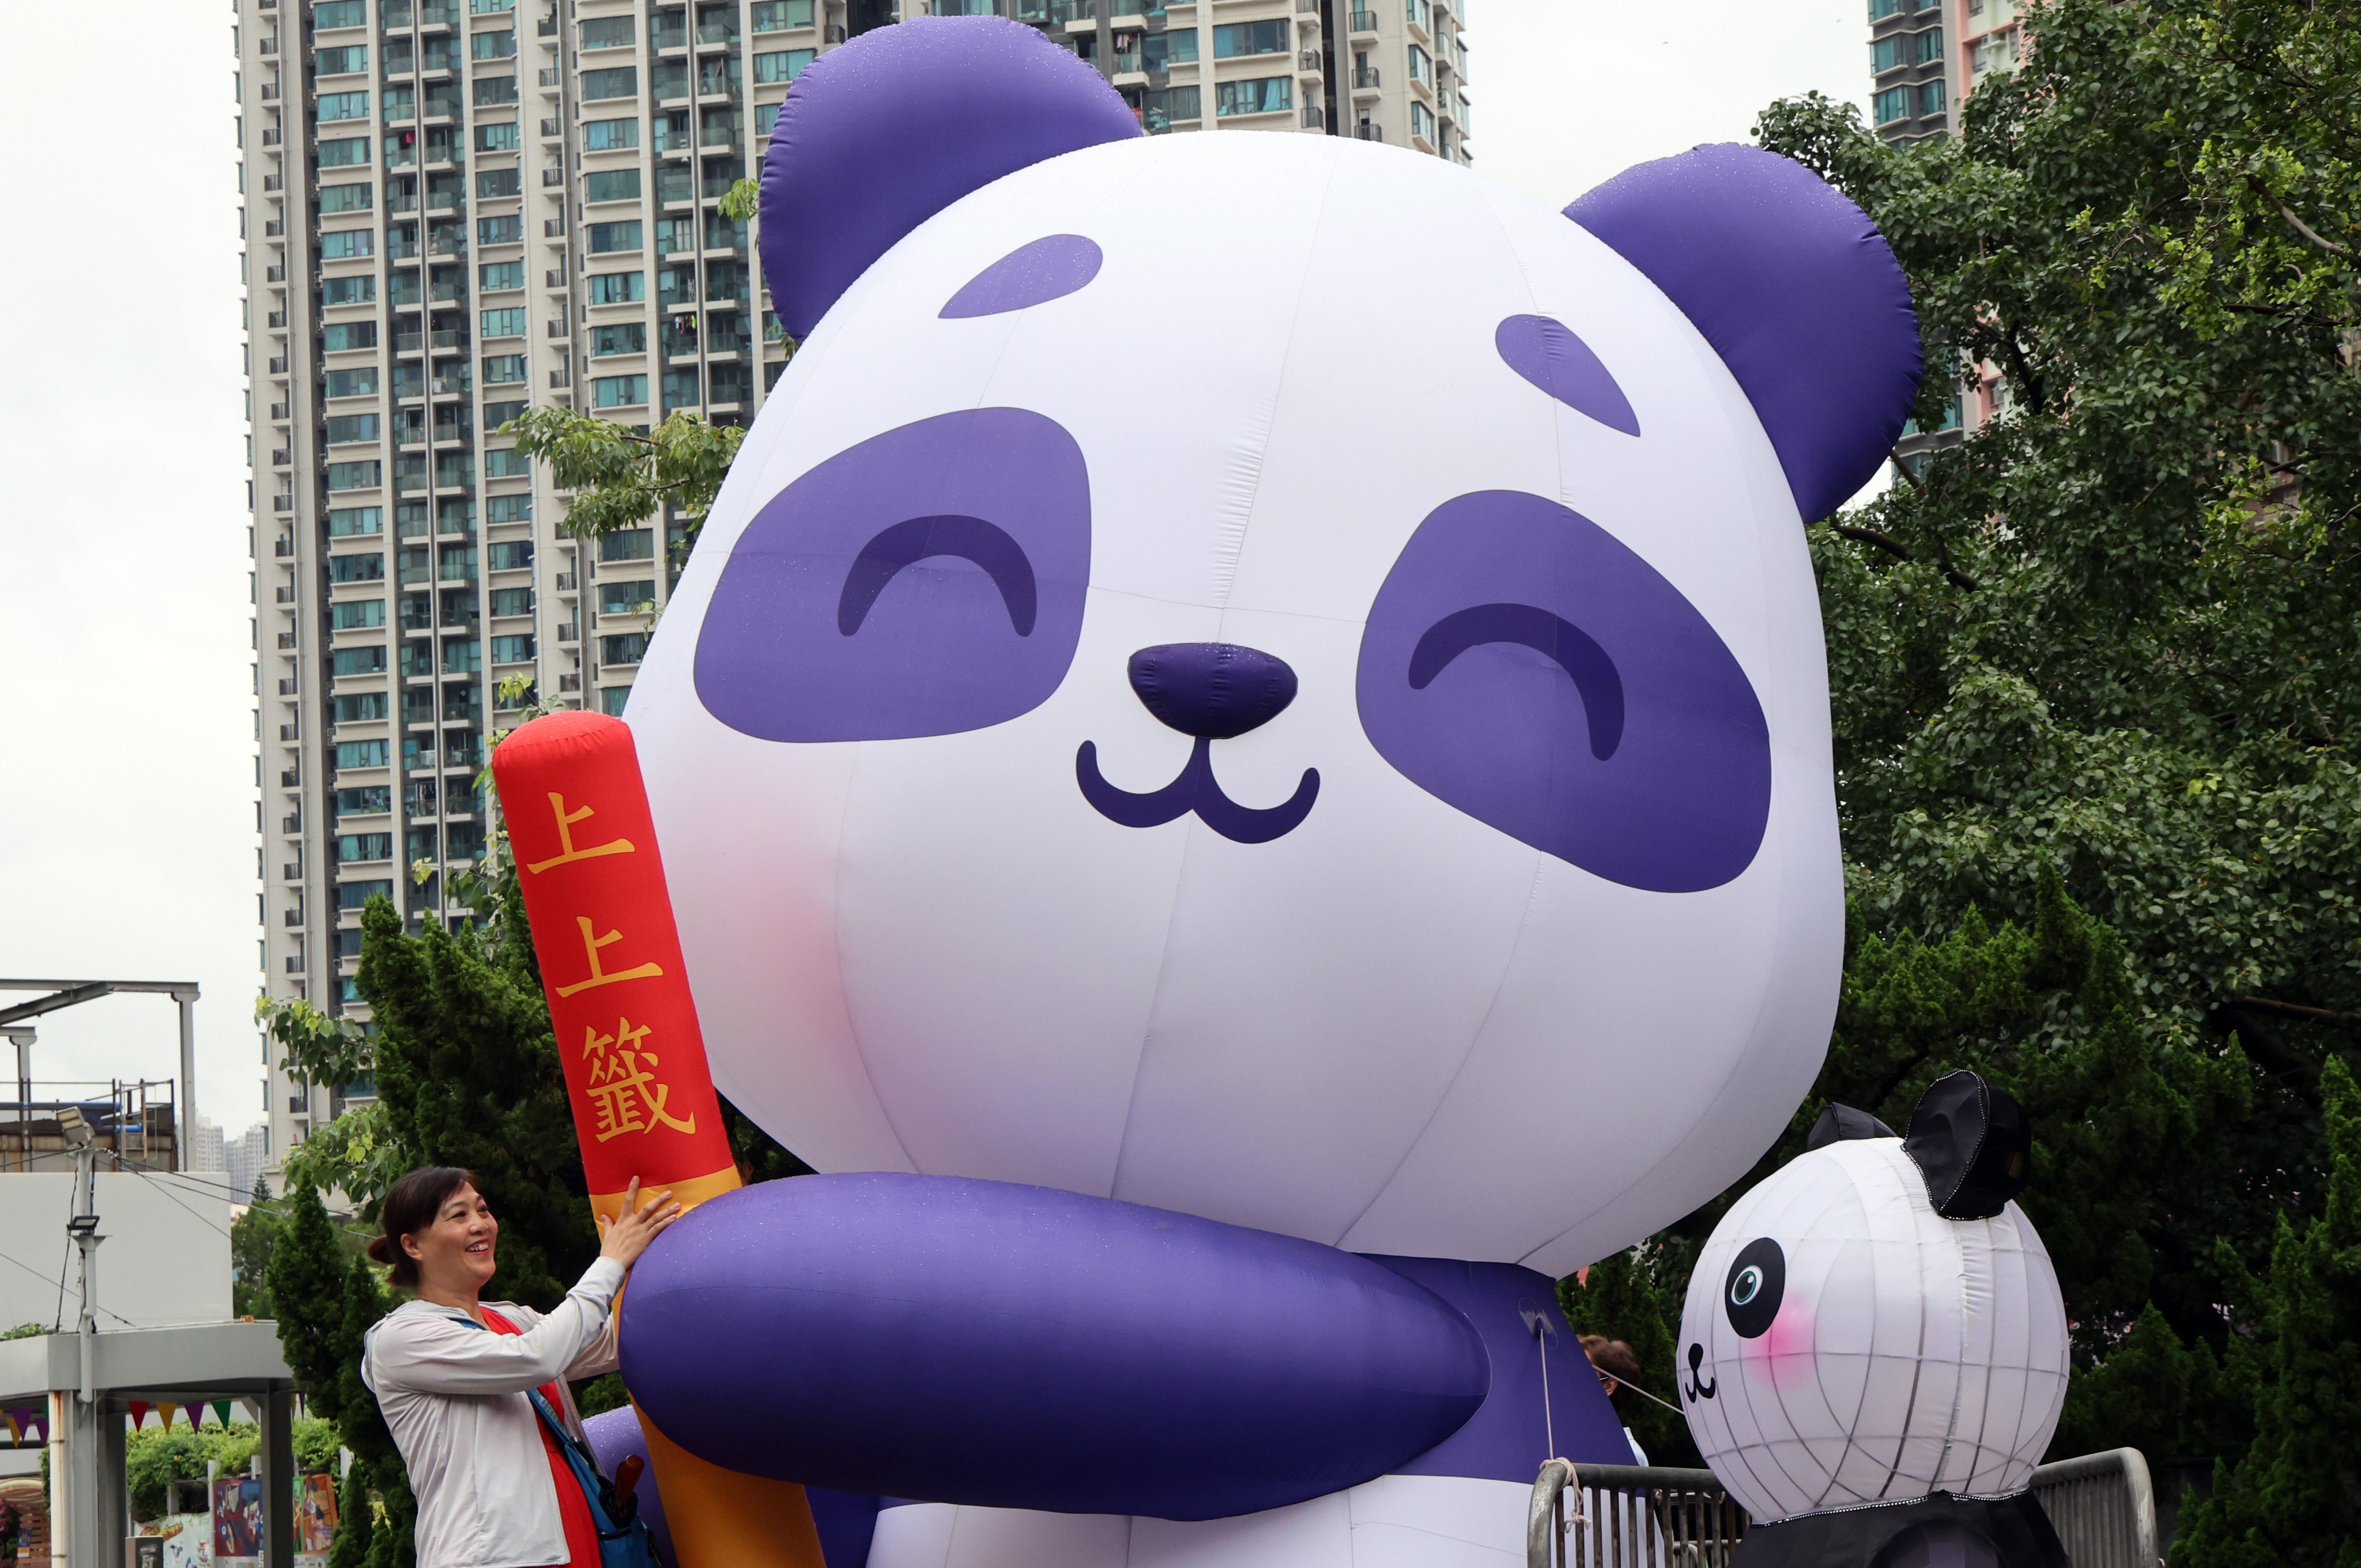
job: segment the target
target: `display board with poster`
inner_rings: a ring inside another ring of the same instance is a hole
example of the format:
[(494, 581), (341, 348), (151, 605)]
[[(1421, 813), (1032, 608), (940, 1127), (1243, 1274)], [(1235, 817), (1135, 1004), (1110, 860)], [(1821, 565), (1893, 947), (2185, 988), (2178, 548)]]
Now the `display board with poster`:
[(324, 1471), (299, 1476), (294, 1532), (297, 1568), (324, 1568), (326, 1554), (330, 1552), (338, 1519), (335, 1478)]
[(162, 1542), (161, 1568), (212, 1568), (214, 1562), (211, 1519), (204, 1513), (166, 1515), (157, 1532)]
[(266, 1531), (263, 1482), (258, 1477), (248, 1476), (215, 1480), (213, 1490), (213, 1568), (258, 1568), (263, 1554)]

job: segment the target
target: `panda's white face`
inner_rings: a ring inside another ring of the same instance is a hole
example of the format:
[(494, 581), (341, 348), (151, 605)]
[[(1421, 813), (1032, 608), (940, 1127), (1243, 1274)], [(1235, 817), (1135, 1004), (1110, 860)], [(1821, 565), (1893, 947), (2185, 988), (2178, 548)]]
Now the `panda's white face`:
[(1839, 1141), (1800, 1157), (1743, 1196), (1722, 1219), (1699, 1255), (1685, 1303), (1675, 1374), (1691, 1431), (1712, 1469), (1758, 1522), (1864, 1503), (1913, 1500), (1940, 1489), (1960, 1496), (1996, 1496), (2023, 1489), (2047, 1447), (2062, 1407), (2068, 1367), (2067, 1324), (2057, 1278), (2037, 1234), (2014, 1202), (1992, 1219), (1954, 1221), (1937, 1214), (1900, 1138)]
[(1342, 138), (1199, 134), (1098, 146), (1002, 178), (921, 225), (858, 280), (801, 349), (749, 437), (642, 667), (630, 705), (719, 1087), (814, 1166), (984, 1176), (1115, 1196), (1372, 1251), (1574, 1266), (1666, 1223), (1730, 1181), (1774, 1135), (1818, 1067), (1834, 1003), (1842, 908), (1817, 606), (1794, 499), (1754, 411), (1710, 347), (1649, 280), (1567, 219), (1444, 162)]

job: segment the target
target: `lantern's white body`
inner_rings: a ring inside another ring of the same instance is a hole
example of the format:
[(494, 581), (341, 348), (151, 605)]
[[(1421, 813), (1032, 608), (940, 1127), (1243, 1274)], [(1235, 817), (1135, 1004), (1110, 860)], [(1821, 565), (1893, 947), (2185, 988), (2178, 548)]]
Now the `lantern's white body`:
[[(1742, 1197), (1718, 1224), (1698, 1259), (1685, 1302), (1677, 1373), (1691, 1431), (1716, 1475), (1757, 1521), (1946, 1493), (1990, 1498), (2024, 1490), (2050, 1440), (2062, 1406), (2069, 1368), (2068, 1330), (2057, 1277), (2037, 1233), (2014, 1201), (1991, 1219), (1952, 1220), (1938, 1215), (1901, 1138), (1839, 1140), (1801, 1156)], [(1741, 1252), (1767, 1237), (1784, 1258), (1784, 1292), (1766, 1331), (1741, 1334), (1730, 1299), (1747, 1290), (1730, 1277)]]
[[(1518, 1262), (1559, 1274), (1657, 1229), (1733, 1180), (1776, 1135), (1822, 1060), (1840, 962), (1841, 894), (1821, 630), (1797, 507), (1756, 411), (1709, 344), (1645, 276), (1565, 215), (1446, 162), (1338, 137), (1174, 136), (1093, 147), (1002, 177), (919, 225), (856, 280), (796, 356), (746, 441), (640, 672), (630, 704), (717, 1084), (819, 1170), (889, 1169), (997, 1179), (1130, 1200), (1370, 1252)], [(1452, 499), (1490, 489), (1540, 496), (1591, 519), (1675, 586), (1725, 642), (1761, 702), (1772, 757), (1768, 820), (1751, 862), (1719, 886), (1669, 894), (1618, 884), (1518, 841), (1422, 790), (1379, 755), (1355, 708), (1356, 663), (1373, 598), (1422, 519)], [(1068, 432), (1088, 466), (1092, 547), (1086, 604), (1071, 664), (1047, 700), (1005, 723), (923, 738), (784, 743), (732, 729), (701, 701), (695, 652), (722, 571), (752, 519), (791, 483), (860, 443), (949, 411), (1021, 409)], [(1279, 718), (1212, 748), (1213, 773), (1234, 801), (1268, 808), (1318, 770), (1319, 798), (1302, 825), (1270, 843), (1235, 843), (1191, 817), (1145, 830), (1110, 822), (1076, 788), (1081, 743), (1121, 788), (1153, 791), (1184, 767), (1191, 739), (1157, 722), (1126, 682), (1135, 650), (1188, 641), (1246, 643), (1286, 661), (1301, 685)], [(1637, 415), (1636, 437), (1556, 402), (1503, 364), (1495, 330), (1521, 313), (1560, 320), (1597, 351)], [(1020, 312), (941, 320), (945, 301), (1002, 257), (1048, 235), (1085, 236), (1105, 258), (1088, 287)]]

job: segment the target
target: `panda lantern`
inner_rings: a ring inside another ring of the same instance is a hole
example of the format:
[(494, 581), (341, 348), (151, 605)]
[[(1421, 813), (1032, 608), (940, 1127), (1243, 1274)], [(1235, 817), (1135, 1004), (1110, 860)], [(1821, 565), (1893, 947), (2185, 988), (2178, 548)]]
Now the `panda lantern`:
[(1904, 1138), (1860, 1110), (1830, 1104), (1817, 1122), (1805, 1153), (1742, 1196), (1715, 1227), (1692, 1276), (1681, 1320), (1679, 1386), (1690, 1431), (1710, 1467), (1754, 1520), (1735, 1561), (1741, 1568), (1877, 1568), (1928, 1562), (1978, 1568), (2065, 1568), (2067, 1557), (2028, 1483), (2059, 1418), (2068, 1375), (2068, 1327), (2054, 1271), (2034, 1228), (2012, 1200), (2029, 1179), (2030, 1133), (2015, 1098), (1963, 1069), (1937, 1080), (1917, 1102)]
[[(820, 1174), (718, 1192), (649, 1249), (620, 1307), (622, 1371), (637, 1407), (594, 1421), (614, 1442), (662, 1439), (653, 1480), (675, 1505), (672, 1449), (730, 1475), (806, 1486), (829, 1568), (1111, 1568), (1151, 1563), (1268, 1568), (1514, 1560), (1542, 1461), (1620, 1462), (1630, 1449), (1589, 1369), (1532, 1337), (1528, 1314), (1561, 1336), (1551, 1280), (1674, 1222), (1741, 1176), (1809, 1091), (1835, 1015), (1844, 925), (1824, 649), (1806, 532), (1879, 470), (1912, 405), (1921, 353), (1905, 277), (1866, 214), (1804, 167), (1754, 148), (1710, 147), (1635, 169), (1557, 211), (1444, 159), (1349, 136), (1208, 134), (1153, 136), (1097, 70), (1013, 20), (929, 16), (863, 33), (799, 73), (767, 144), (760, 223), (763, 283), (797, 349), (748, 433), (631, 689), (628, 718), (716, 1087)], [(554, 989), (642, 959), (621, 906), (534, 926)], [(621, 1039), (621, 985), (597, 990), (596, 1036)], [(685, 1568), (742, 1568), (756, 1559), (684, 1552)]]

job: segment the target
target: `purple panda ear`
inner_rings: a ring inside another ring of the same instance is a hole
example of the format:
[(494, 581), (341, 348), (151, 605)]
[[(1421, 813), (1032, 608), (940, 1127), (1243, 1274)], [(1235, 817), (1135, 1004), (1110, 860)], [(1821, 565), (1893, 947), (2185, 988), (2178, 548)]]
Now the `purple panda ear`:
[(1635, 167), (1579, 198), (1564, 212), (1653, 280), (1712, 344), (1748, 396), (1777, 451), (1801, 515), (1808, 524), (1830, 514), (1874, 475), (1900, 435), (1922, 374), (1920, 339), (1906, 281), (1883, 237), (1861, 208), (1800, 164), (1743, 144), (1719, 144)]
[(795, 337), (804, 337), (851, 282), (900, 238), (961, 197), (1017, 170), (1066, 152), (1142, 134), (1134, 113), (1093, 67), (1021, 23), (995, 17), (923, 18), (874, 29), (816, 59), (790, 89), (770, 139), (762, 178), (759, 234), (764, 278), (782, 324)]

